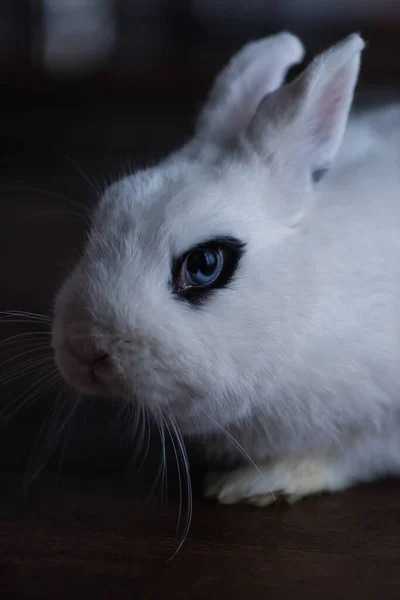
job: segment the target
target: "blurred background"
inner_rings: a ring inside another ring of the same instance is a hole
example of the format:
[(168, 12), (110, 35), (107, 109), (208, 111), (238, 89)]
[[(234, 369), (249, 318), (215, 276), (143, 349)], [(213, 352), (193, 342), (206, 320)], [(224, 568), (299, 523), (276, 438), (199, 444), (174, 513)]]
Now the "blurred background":
[(22, 146), (31, 153), (31, 161), (41, 160), (42, 154), (49, 153), (49, 144), (55, 144), (65, 152), (72, 150), (74, 154), (105, 155), (107, 165), (110, 156), (118, 158), (138, 153), (144, 159), (166, 151), (181, 140), (190, 127), (193, 112), (204, 98), (212, 78), (232, 53), (248, 40), (288, 29), (300, 36), (307, 46), (307, 61), (315, 53), (353, 31), (360, 31), (369, 43), (368, 52), (364, 53), (360, 88), (371, 98), (381, 101), (395, 92), (400, 74), (400, 0), (390, 0), (209, 0), (0, 0), (1, 133), (4, 156), (3, 168), (18, 158)]
[[(362, 70), (356, 98), (356, 105), (384, 103), (400, 98), (400, 0), (144, 0), (0, 0), (0, 310), (22, 310), (50, 314), (55, 291), (65, 273), (77, 257), (85, 229), (83, 210), (97, 198), (99, 188), (126, 169), (151, 163), (181, 143), (190, 134), (194, 116), (205, 97), (214, 76), (232, 54), (247, 41), (286, 29), (300, 36), (307, 48), (306, 62), (316, 53), (353, 31), (360, 31), (369, 44), (362, 60)], [(9, 469), (26, 467), (42, 427), (51, 418), (55, 391), (42, 385), (30, 359), (36, 346), (24, 336), (1, 346), (0, 464)], [(74, 469), (123, 469), (129, 462), (132, 449), (122, 443), (121, 427), (115, 424), (115, 406), (99, 402), (82, 403), (63, 461)], [(7, 339), (31, 328), (33, 343), (39, 324), (1, 322), (0, 338)], [(24, 398), (35, 405), (27, 411), (13, 411)]]

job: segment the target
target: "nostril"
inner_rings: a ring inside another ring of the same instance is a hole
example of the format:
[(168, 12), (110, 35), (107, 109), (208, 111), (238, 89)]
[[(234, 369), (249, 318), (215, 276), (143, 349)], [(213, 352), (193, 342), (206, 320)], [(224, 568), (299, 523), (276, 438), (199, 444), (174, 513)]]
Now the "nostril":
[(93, 379), (97, 381), (106, 381), (113, 375), (114, 371), (114, 366), (111, 359), (109, 355), (104, 353), (102, 356), (98, 356), (90, 365)]
[(101, 355), (99, 352), (99, 355), (95, 357), (93, 357), (90, 364), (92, 365), (90, 366), (98, 366), (103, 363), (107, 362), (109, 358), (109, 354), (103, 352)]

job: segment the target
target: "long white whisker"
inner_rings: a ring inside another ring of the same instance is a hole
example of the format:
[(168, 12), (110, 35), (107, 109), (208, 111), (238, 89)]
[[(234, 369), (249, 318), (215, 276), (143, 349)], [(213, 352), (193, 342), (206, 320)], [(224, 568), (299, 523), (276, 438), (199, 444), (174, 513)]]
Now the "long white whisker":
[(34, 214), (31, 218), (38, 217), (56, 217), (58, 216), (63, 217), (67, 217), (76, 218), (86, 223), (87, 223), (87, 219), (86, 219), (84, 214), (72, 211), (65, 210), (61, 210), (50, 209), (52, 210), (41, 211)]
[[(47, 346), (42, 346), (44, 347), (34, 347), (19, 353), (18, 354), (11, 357), (1, 363), (0, 364), (0, 368), (2, 368), (7, 364), (11, 363), (24, 356), (27, 354), (31, 354), (35, 352), (43, 352), (44, 348), (47, 348)], [(50, 357), (45, 357), (48, 358)], [(20, 365), (23, 366), (25, 365)]]
[(161, 414), (160, 417), (156, 417), (156, 421), (158, 429), (160, 434), (161, 448), (162, 474), (161, 488), (162, 490), (162, 500), (164, 503), (164, 492), (168, 499), (168, 473), (167, 464), (166, 447), (166, 443), (164, 427), (164, 422)]
[(3, 372), (0, 378), (0, 383), (3, 385), (10, 382), (10, 378), (17, 378), (23, 376), (33, 367), (37, 367), (43, 364), (52, 362), (52, 357), (34, 357), (26, 360), (21, 364), (19, 364), (12, 367)]
[(95, 191), (96, 195), (101, 195), (102, 192), (101, 189), (96, 186), (93, 180), (90, 179), (90, 178), (79, 166), (71, 157), (62, 152), (59, 153), (64, 157), (65, 160), (69, 162), (86, 183)]
[(128, 418), (130, 433), (133, 439), (135, 437), (137, 432), (140, 420), (140, 410), (137, 410), (137, 409), (133, 403), (127, 402)]
[[(65, 408), (69, 403), (69, 394), (71, 390), (66, 385), (59, 393), (47, 419), (44, 422), (39, 432), (34, 449), (33, 449), (27, 471), (34, 467), (34, 457), (39, 455), (40, 450), (46, 454), (31, 475), (27, 482), (27, 486), (36, 479), (45, 466), (60, 439), (62, 434), (75, 412), (80, 401), (81, 395), (76, 398), (74, 403), (71, 403), (71, 406), (66, 415), (63, 414)], [(41, 435), (45, 428), (49, 429), (40, 447), (39, 446)]]
[(242, 454), (256, 470), (261, 476), (263, 476), (260, 470), (254, 461), (240, 443), (222, 426), (214, 419), (204, 409), (203, 411), (204, 413), (213, 423), (238, 449)]
[(82, 216), (89, 212), (86, 206), (75, 200), (63, 194), (49, 190), (44, 189), (36, 187), (30, 187), (18, 185), (7, 185), (8, 188), (17, 191), (23, 191), (28, 193), (39, 194), (57, 199), (63, 200), (79, 208), (82, 212)]
[[(193, 506), (193, 499), (189, 464), (185, 446), (183, 440), (176, 423), (170, 415), (169, 420), (170, 424), (174, 432), (177, 444), (182, 458), (186, 476), (188, 506), (186, 522), (180, 543), (174, 553), (169, 560), (172, 560), (177, 554), (183, 545), (188, 535), (190, 528), (192, 518)], [(171, 436), (171, 440), (174, 446), (173, 438)]]
[[(49, 423), (55, 412), (59, 408), (62, 410), (59, 406), (60, 402), (62, 404), (65, 399), (65, 389), (62, 388), (57, 394), (55, 400), (50, 408), (48, 415), (42, 423), (35, 441), (27, 467), (27, 472), (29, 472), (33, 466), (35, 454), (36, 454), (38, 449), (43, 431), (47, 428)], [(29, 479), (30, 484), (35, 478), (35, 472)], [(38, 471), (38, 469), (35, 470)]]
[[(78, 393), (75, 399), (75, 403), (74, 403), (71, 411), (67, 416), (67, 422), (70, 422), (75, 414), (79, 405), (81, 402), (83, 395), (84, 394)], [(62, 449), (58, 463), (58, 468), (61, 472), (61, 468), (67, 447), (68, 442), (70, 441), (70, 436), (64, 436), (64, 441)], [(71, 432), (71, 427), (70, 430)]]
[[(48, 373), (48, 372), (39, 378), (36, 382), (30, 386), (16, 399), (13, 402), (0, 412), (0, 424), (3, 420), (3, 425), (15, 416), (16, 413), (22, 410), (26, 410), (36, 402), (43, 393), (46, 393), (59, 385), (61, 379), (58, 373)], [(37, 386), (31, 393), (27, 395), (27, 392), (33, 388), (33, 385)], [(13, 406), (13, 410), (9, 413), (6, 412)], [(5, 415), (7, 415), (7, 419), (4, 419)]]
[(161, 461), (154, 480), (152, 487), (148, 496), (148, 501), (152, 497), (161, 477), (161, 493), (162, 501), (164, 501), (164, 490), (166, 482), (166, 471), (167, 467), (166, 462), (165, 439), (165, 435), (163, 429), (162, 424), (157, 414), (153, 414), (155, 423), (159, 431), (162, 444), (161, 457)]
[[(0, 346), (5, 346), (20, 342), (22, 341), (24, 343), (32, 342), (36, 343), (36, 339), (28, 339), (35, 337), (50, 337), (52, 333), (46, 332), (26, 332), (11, 336), (5, 339), (0, 341)], [(43, 343), (42, 347), (50, 347), (47, 343), (46, 346)]]
[(138, 474), (141, 470), (147, 458), (150, 445), (151, 431), (151, 427), (149, 419), (145, 411), (144, 414), (144, 419), (146, 424), (147, 434), (147, 440), (144, 454), (140, 465), (137, 471)]
[(181, 520), (182, 508), (183, 491), (180, 464), (177, 449), (172, 433), (167, 421), (165, 419), (165, 426), (170, 438), (174, 454), (177, 467), (177, 471), (179, 487), (179, 504), (177, 524), (176, 531), (176, 537), (178, 533)]
[(145, 430), (145, 414), (144, 407), (141, 405), (138, 412), (137, 411), (136, 424), (135, 429), (133, 435), (137, 435), (136, 434), (140, 427), (139, 437), (136, 441), (136, 445), (134, 453), (129, 462), (131, 467), (134, 465), (140, 454), (142, 450), (144, 440)]
[(15, 371), (0, 381), (0, 385), (4, 386), (8, 385), (17, 380), (21, 380), (21, 378), (35, 374), (40, 374), (45, 371), (49, 373), (49, 364), (44, 360), (42, 360), (31, 364), (22, 371), (22, 370)]
[(0, 319), (4, 316), (5, 316), (28, 317), (38, 319), (36, 320), (44, 321), (50, 323), (51, 323), (51, 317), (48, 316), (43, 314), (24, 311), (10, 310), (2, 310), (4, 311), (0, 311)]
[[(34, 320), (31, 318), (26, 319), (16, 318), (18, 317), (10, 318), (5, 318), (0, 317), (0, 324), (9, 325), (17, 324), (30, 325), (34, 325), (43, 324), (43, 321)], [(49, 333), (51, 334), (50, 330)]]

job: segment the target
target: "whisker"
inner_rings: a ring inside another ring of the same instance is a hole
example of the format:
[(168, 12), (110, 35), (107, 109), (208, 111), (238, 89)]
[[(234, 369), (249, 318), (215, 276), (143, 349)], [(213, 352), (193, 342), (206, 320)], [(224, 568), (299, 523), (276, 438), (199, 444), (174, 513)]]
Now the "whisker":
[(0, 311), (0, 321), (4, 318), (15, 317), (19, 318), (32, 319), (36, 322), (43, 322), (51, 324), (52, 320), (50, 316), (38, 313), (29, 312), (25, 311), (9, 310)]
[(14, 317), (30, 319), (36, 319), (34, 320), (46, 323), (51, 323), (51, 318), (47, 315), (40, 315), (38, 314), (15, 310), (4, 310), (0, 312), (0, 317), (3, 318), (10, 317)]
[(139, 411), (137, 410), (132, 402), (127, 402), (124, 404), (127, 414), (127, 418), (128, 428), (132, 437), (136, 434), (138, 423), (139, 418), (138, 417)]
[(0, 380), (0, 385), (3, 386), (9, 385), (15, 381), (20, 380), (28, 376), (32, 376), (35, 372), (40, 373), (45, 369), (48, 371), (50, 366), (50, 361), (43, 359), (37, 359), (37, 361), (32, 361), (24, 367), (19, 366), (15, 368), (8, 370), (5, 375), (4, 374)]
[(256, 464), (247, 452), (239, 442), (222, 426), (214, 419), (204, 409), (203, 412), (213, 423), (239, 450), (242, 454), (256, 470), (262, 477), (263, 475), (260, 470)]
[(30, 311), (12, 310), (7, 310), (9, 311), (4, 311), (6, 312), (19, 315), (26, 315), (38, 317), (43, 318), (41, 319), (51, 320), (50, 316), (46, 314), (42, 313), (38, 313)]
[[(20, 343), (37, 343), (37, 339), (32, 339), (33, 336), (44, 337), (51, 337), (51, 332), (26, 332), (17, 334), (5, 339), (0, 341), (0, 346), (5, 346)], [(47, 343), (44, 347), (50, 347)]]
[(155, 418), (156, 424), (160, 434), (161, 448), (161, 461), (162, 469), (161, 492), (162, 502), (164, 502), (164, 493), (168, 500), (168, 479), (167, 464), (166, 447), (166, 443), (164, 427), (164, 423), (162, 419), (162, 415), (158, 416), (156, 413)]
[(23, 191), (28, 193), (39, 194), (61, 200), (63, 200), (77, 207), (82, 210), (82, 215), (89, 212), (86, 206), (75, 200), (63, 194), (49, 190), (44, 189), (36, 187), (30, 187), (21, 185), (17, 185), (7, 185), (8, 188), (17, 191)]
[(64, 219), (69, 218), (81, 221), (82, 222), (87, 225), (90, 223), (88, 219), (85, 215), (75, 212), (71, 211), (55, 210), (50, 210), (48, 211), (41, 211), (34, 214), (29, 217), (33, 219), (36, 218), (44, 218), (48, 217), (53, 218), (59, 217)]
[[(28, 479), (26, 485), (30, 485), (40, 474), (50, 458), (66, 427), (69, 423), (76, 410), (80, 400), (81, 394), (76, 398), (74, 403), (71, 403), (71, 406), (66, 415), (64, 415), (64, 409), (69, 403), (69, 395), (71, 390), (66, 386), (60, 390), (53, 405), (50, 409), (48, 417), (44, 422), (40, 430), (27, 467), (27, 472), (34, 468), (35, 463), (37, 465)], [(47, 428), (47, 434), (44, 438), (42, 443), (40, 443), (41, 434)], [(41, 452), (42, 458), (38, 463)]]
[(137, 414), (137, 420), (135, 430), (135, 436), (141, 424), (142, 426), (140, 430), (139, 437), (136, 443), (136, 448), (130, 462), (131, 468), (142, 451), (145, 433), (145, 411), (143, 405), (141, 405), (139, 410)]
[[(44, 349), (47, 349), (47, 345), (42, 347), (31, 348), (9, 358), (1, 363), (0, 364), (0, 368), (4, 367), (5, 365), (13, 362), (19, 358), (26, 355), (27, 354), (31, 354), (34, 352), (43, 352)], [(18, 365), (22, 367), (25, 365)], [(45, 358), (49, 358), (51, 357), (47, 357)], [(1, 376), (0, 379), (1, 381)]]
[(64, 153), (60, 151), (59, 150), (60, 153), (66, 161), (68, 161), (71, 165), (87, 184), (95, 191), (96, 195), (101, 195), (102, 191), (95, 183), (79, 166), (71, 157)]
[(51, 357), (34, 357), (33, 359), (28, 359), (23, 363), (10, 368), (5, 371), (0, 378), (0, 382), (4, 385), (17, 378), (23, 377), (42, 365), (43, 365), (42, 369), (43, 368), (49, 369), (50, 365), (52, 368), (52, 373), (58, 373), (61, 378), (61, 376), (54, 367), (54, 365)]
[[(49, 422), (53, 416), (59, 404), (63, 402), (62, 397), (64, 393), (64, 400), (65, 398), (65, 388), (62, 388), (57, 394), (55, 400), (50, 407), (49, 411), (47, 416), (42, 423), (35, 441), (27, 467), (27, 472), (29, 472), (33, 466), (35, 455), (37, 452), (40, 442), (41, 436), (45, 428), (48, 427)], [(35, 477), (30, 479), (30, 483), (32, 482)]]
[(190, 528), (193, 510), (193, 501), (191, 481), (189, 464), (186, 449), (180, 432), (175, 421), (171, 415), (169, 418), (170, 424), (173, 429), (183, 462), (185, 469), (187, 489), (187, 494), (188, 506), (186, 522), (180, 543), (172, 556), (167, 560), (172, 560), (176, 556), (183, 545), (188, 535)]
[(147, 502), (149, 502), (153, 495), (161, 477), (161, 494), (162, 502), (164, 502), (164, 488), (166, 492), (167, 490), (165, 486), (166, 482), (166, 475), (167, 465), (166, 461), (165, 440), (165, 436), (162, 425), (156, 413), (153, 416), (157, 427), (160, 433), (160, 437), (162, 442), (161, 459), (162, 459), (158, 468), (154, 481), (147, 498)]
[(130, 442), (135, 438), (140, 420), (140, 412), (132, 402), (126, 401), (121, 403), (121, 407), (118, 414), (118, 418), (122, 419), (125, 425), (127, 434), (129, 437)]
[[(2, 382), (10, 376), (15, 373), (24, 374), (26, 368), (36, 364), (38, 365), (45, 362), (52, 362), (53, 358), (50, 356), (34, 356), (30, 359), (27, 359), (23, 362), (16, 365), (10, 367), (1, 373), (0, 380)], [(15, 360), (16, 357), (14, 357), (8, 361), (5, 361), (5, 363)], [(31, 350), (25, 352), (31, 353)]]
[[(70, 442), (72, 429), (70, 426), (69, 431), (69, 436), (64, 435), (64, 441), (58, 462), (58, 469), (60, 473), (62, 465), (67, 448), (68, 443)], [(79, 405), (81, 402), (83, 394), (79, 393), (76, 397), (71, 414), (66, 419), (70, 422), (75, 414)]]
[(179, 505), (177, 522), (176, 535), (178, 534), (180, 524), (181, 520), (182, 507), (183, 491), (180, 464), (177, 451), (176, 445), (173, 438), (170, 428), (168, 425), (167, 421), (165, 421), (165, 426), (171, 440), (173, 450), (177, 467), (177, 471), (179, 487)]
[(45, 371), (48, 372), (49, 370), (49, 364), (43, 364), (47, 361), (40, 361), (40, 362), (32, 364), (24, 369), (24, 370), (19, 372), (15, 372), (7, 377), (0, 381), (0, 386), (4, 386), (9, 385), (14, 382), (28, 376), (31, 376), (35, 374), (40, 374)]
[(147, 440), (144, 454), (141, 462), (137, 472), (138, 475), (145, 463), (145, 462), (148, 455), (150, 444), (151, 432), (151, 428), (148, 416), (146, 412), (143, 412), (145, 423), (145, 429), (147, 429)]
[(20, 366), (10, 369), (1, 377), (0, 382), (0, 386), (6, 386), (18, 380), (24, 380), (25, 377), (34, 375), (36, 371), (39, 373), (39, 368), (41, 372), (44, 368), (45, 369), (49, 370), (50, 365), (50, 361), (42, 358), (35, 361), (33, 360), (29, 362), (23, 367)]
[[(128, 419), (128, 423), (129, 431), (131, 439), (135, 439), (141, 421), (142, 415), (142, 410), (140, 407), (139, 411), (136, 406), (132, 402), (127, 402), (126, 404), (129, 415)], [(131, 458), (131, 465), (135, 461)]]
[[(41, 394), (46, 393), (58, 386), (61, 378), (58, 373), (51, 373), (47, 372), (25, 390), (24, 393), (15, 399), (4, 409), (0, 413), (0, 423), (3, 422), (3, 426), (21, 410), (26, 410), (30, 407), (40, 398)], [(6, 413), (11, 407), (15, 408), (9, 413)], [(26, 394), (35, 386), (36, 386), (30, 394)], [(4, 419), (6, 415), (8, 419)]]
[(34, 325), (41, 324), (50, 326), (50, 323), (45, 323), (44, 321), (34, 320), (31, 318), (22, 319), (17, 317), (13, 318), (0, 317), (0, 324), (7, 325), (19, 324), (28, 325)]
[[(32, 358), (38, 358), (37, 352), (41, 352), (44, 358), (46, 355), (50, 358), (53, 354), (50, 347), (48, 343), (44, 342), (39, 343), (35, 337), (34, 339), (18, 340), (13, 340), (3, 344), (0, 342), (0, 357), (2, 353), (6, 356), (9, 356), (10, 349), (14, 352), (16, 348), (22, 348), (27, 354), (32, 353)], [(14, 354), (13, 356), (9, 358), (9, 362), (13, 361), (17, 358)], [(0, 374), (0, 380), (1, 378), (1, 372)]]
[(43, 364), (47, 363), (47, 367), (51, 365), (54, 368), (51, 370), (55, 371), (55, 367), (52, 356), (35, 356), (30, 359), (27, 359), (23, 362), (16, 365), (12, 366), (7, 369), (1, 374), (0, 381), (3, 385), (7, 382), (10, 377), (22, 377), (33, 367), (39, 366)]

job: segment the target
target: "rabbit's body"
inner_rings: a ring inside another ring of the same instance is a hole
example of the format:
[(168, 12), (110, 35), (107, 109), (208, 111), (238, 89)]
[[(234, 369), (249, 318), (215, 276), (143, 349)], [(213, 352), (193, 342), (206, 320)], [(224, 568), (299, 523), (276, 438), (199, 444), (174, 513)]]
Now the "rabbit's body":
[[(318, 185), (313, 209), (302, 222), (302, 234), (288, 244), (285, 264), (294, 267), (285, 277), (294, 288), (285, 290), (286, 313), (296, 315), (297, 328), (283, 327), (280, 336), (283, 349), (278, 384), (271, 389), (267, 399), (246, 426), (228, 428), (229, 438), (222, 432), (205, 440), (206, 454), (224, 464), (247, 463), (250, 456), (260, 466), (265, 477), (261, 478), (253, 466), (233, 471), (233, 475), (210, 478), (209, 496), (217, 495), (222, 502), (234, 502), (239, 498), (262, 505), (270, 503), (280, 491), (294, 500), (306, 493), (340, 489), (357, 482), (383, 475), (400, 473), (400, 107), (395, 106), (365, 113), (351, 120), (334, 166)], [(304, 473), (311, 472), (311, 483)], [(296, 476), (299, 470), (301, 486)]]
[[(225, 475), (211, 475), (206, 492), (224, 502), (248, 501), (267, 505), (278, 491), (293, 499), (324, 490), (337, 490), (360, 481), (400, 471), (400, 135), (400, 111), (396, 107), (351, 120), (341, 145), (357, 76), (362, 41), (355, 35), (317, 59), (299, 79), (275, 92), (289, 63), (299, 61), (303, 49), (292, 35), (285, 34), (244, 48), (217, 80), (193, 140), (159, 166), (116, 183), (107, 190), (95, 214), (86, 252), (58, 296), (53, 337), (57, 361), (66, 379), (81, 390), (123, 396), (172, 421), (184, 435), (200, 438), (211, 461), (242, 459), (244, 466)], [(258, 78), (269, 49), (271, 76), (260, 85)], [(326, 169), (326, 175), (316, 184), (311, 179)], [(282, 43), (290, 56), (285, 64)]]

